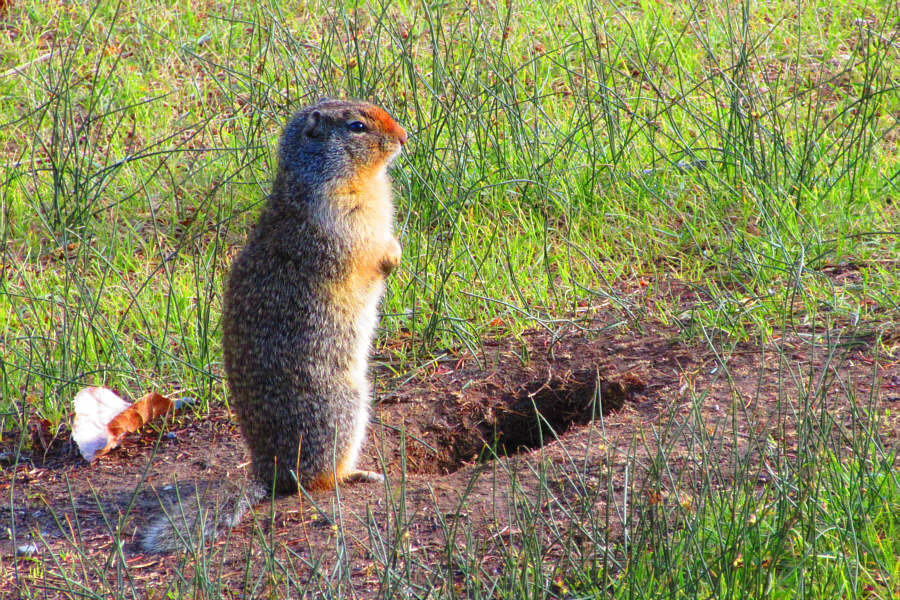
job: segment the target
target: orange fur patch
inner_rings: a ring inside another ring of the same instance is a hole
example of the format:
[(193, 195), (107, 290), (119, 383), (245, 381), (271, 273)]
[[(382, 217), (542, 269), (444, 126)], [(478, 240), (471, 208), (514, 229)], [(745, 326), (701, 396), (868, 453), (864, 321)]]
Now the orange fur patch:
[(378, 107), (373, 107), (370, 114), (371, 118), (378, 123), (382, 131), (395, 137), (402, 145), (407, 141), (407, 135), (404, 129), (385, 111)]
[(325, 491), (333, 489), (335, 485), (335, 481), (334, 474), (330, 471), (321, 473), (312, 479), (309, 483), (304, 486), (307, 490), (314, 491)]
[(349, 314), (355, 314), (363, 308), (367, 302), (374, 285), (384, 277), (380, 264), (384, 254), (383, 248), (371, 245), (355, 253), (351, 258), (351, 266), (346, 277), (332, 285), (330, 292), (335, 303), (343, 307)]
[[(319, 474), (312, 479), (305, 487), (308, 491), (326, 491), (335, 488), (335, 474), (331, 471), (327, 471)], [(355, 469), (349, 469), (345, 459), (339, 462), (337, 466), (337, 476), (336, 478), (338, 483), (344, 482), (347, 478), (352, 476), (358, 471)]]

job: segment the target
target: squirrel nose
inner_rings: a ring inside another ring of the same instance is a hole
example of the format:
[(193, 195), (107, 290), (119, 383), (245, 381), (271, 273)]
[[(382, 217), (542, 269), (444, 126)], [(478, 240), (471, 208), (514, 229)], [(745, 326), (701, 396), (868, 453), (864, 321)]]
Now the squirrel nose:
[(404, 128), (398, 125), (397, 139), (401, 145), (405, 145), (408, 138), (407, 134)]

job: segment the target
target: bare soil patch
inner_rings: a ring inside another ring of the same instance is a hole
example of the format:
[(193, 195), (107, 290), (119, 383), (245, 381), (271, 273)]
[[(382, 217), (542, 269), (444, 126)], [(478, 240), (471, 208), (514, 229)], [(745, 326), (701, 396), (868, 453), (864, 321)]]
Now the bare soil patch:
[[(812, 349), (813, 332), (782, 340), (781, 349), (738, 344), (719, 352), (682, 343), (675, 328), (658, 327), (641, 331), (606, 330), (553, 338), (545, 331), (530, 331), (517, 341), (490, 341), (479, 361), (467, 352), (445, 357), (416, 378), (403, 383), (386, 380), (387, 369), (375, 368), (378, 401), (362, 467), (386, 472), (389, 492), (374, 484), (345, 485), (335, 493), (283, 498), (258, 506), (254, 515), (214, 544), (224, 557), (211, 568), (237, 592), (244, 584), (246, 563), (261, 560), (265, 553), (253, 534), (259, 530), (283, 551), (334, 561), (338, 498), (341, 528), (351, 557), (353, 589), (362, 597), (378, 589), (383, 559), (372, 550), (376, 534), (388, 540), (415, 539), (413, 554), (421, 566), (445, 560), (448, 548), (462, 543), (459, 531), (476, 531), (485, 547), (484, 569), (492, 568), (491, 544), (515, 542), (519, 525), (510, 521), (508, 503), (513, 493), (537, 492), (539, 473), (549, 474), (553, 497), (539, 499), (538, 510), (605, 511), (607, 492), (585, 503), (580, 483), (587, 476), (613, 495), (629, 486), (641, 492), (641, 474), (633, 469), (664, 444), (669, 467), (687, 481), (704, 468), (694, 439), (672, 424), (701, 421), (717, 442), (703, 452), (731, 460), (737, 455), (759, 456), (762, 445), (775, 442), (788, 453), (797, 440), (785, 407), (796, 406), (798, 395), (820, 387), (845, 392), (821, 394), (822, 410), (851, 429), (857, 412), (845, 391), (851, 388), (858, 403), (874, 401), (875, 412), (900, 400), (898, 362), (876, 362), (870, 347), (860, 343), (835, 355)], [(15, 532), (16, 544), (36, 543), (37, 553), (14, 558), (10, 539), (0, 554), (0, 592), (5, 597), (20, 581), (43, 588), (49, 598), (65, 569), (101, 591), (116, 583), (114, 531), (126, 541), (121, 560), (130, 567), (135, 587), (161, 591), (176, 577), (191, 578), (191, 557), (142, 555), (133, 541), (159, 507), (159, 497), (172, 498), (176, 479), (182, 497), (196, 486), (242, 479), (246, 460), (238, 429), (226, 411), (218, 407), (199, 420), (186, 413), (175, 418), (162, 437), (151, 431), (129, 438), (122, 448), (87, 465), (64, 440), (50, 445), (47, 454), (16, 456), (17, 440), (3, 440), (0, 494), (8, 499), (0, 510), (0, 531)], [(544, 550), (548, 560), (564, 561), (580, 538), (566, 523), (560, 523)], [(882, 419), (885, 440), (896, 440), (896, 420)], [(77, 566), (90, 560), (107, 567), (84, 572)], [(29, 575), (35, 562), (43, 565), (39, 580)], [(423, 586), (431, 585), (430, 574), (422, 570)], [(568, 476), (577, 463), (582, 479)], [(626, 480), (625, 466), (631, 461), (633, 474)], [(674, 490), (655, 489), (645, 493), (664, 494)]]

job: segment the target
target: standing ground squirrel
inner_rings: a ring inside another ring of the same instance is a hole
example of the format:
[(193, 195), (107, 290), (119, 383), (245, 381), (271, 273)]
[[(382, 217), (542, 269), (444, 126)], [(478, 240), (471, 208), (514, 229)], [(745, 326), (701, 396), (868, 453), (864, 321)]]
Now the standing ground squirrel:
[[(235, 525), (247, 509), (271, 493), (296, 492), (298, 482), (307, 489), (326, 489), (345, 479), (382, 480), (378, 474), (355, 469), (370, 416), (371, 390), (367, 375), (368, 359), (386, 276), (400, 263), (401, 248), (393, 233), (393, 204), (387, 168), (407, 139), (406, 132), (383, 110), (368, 103), (327, 99), (297, 112), (281, 135), (277, 173), (268, 202), (244, 249), (233, 262), (224, 293), (223, 330), (224, 358), (230, 401), (251, 454), (253, 479), (240, 499), (232, 492), (225, 505), (221, 522), (204, 524), (204, 536), (214, 536), (219, 529)], [(196, 527), (199, 514), (176, 514), (158, 518), (143, 536), (142, 547), (148, 551), (171, 551), (184, 544), (178, 539)]]

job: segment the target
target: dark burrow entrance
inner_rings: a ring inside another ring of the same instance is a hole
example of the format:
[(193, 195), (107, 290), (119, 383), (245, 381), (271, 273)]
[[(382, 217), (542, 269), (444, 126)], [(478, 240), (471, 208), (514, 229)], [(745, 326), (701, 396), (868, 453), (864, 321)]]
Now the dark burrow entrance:
[(580, 370), (566, 375), (553, 377), (543, 382), (533, 380), (517, 391), (506, 396), (502, 405), (498, 408), (495, 422), (486, 424), (491, 430), (484, 432), (487, 439), (493, 437), (498, 454), (507, 455), (536, 448), (553, 441), (568, 430), (571, 426), (587, 424), (592, 419), (622, 408), (630, 392), (621, 381), (610, 381), (599, 377), (596, 370)]
[(411, 473), (452, 473), (468, 463), (531, 450), (554, 441), (572, 427), (589, 423), (592, 419), (619, 409), (643, 389), (645, 385), (635, 377), (604, 374), (596, 368), (538, 370), (515, 367), (501, 371), (494, 371), (491, 376), (473, 382), (452, 395), (437, 393), (383, 404), (375, 409), (381, 423), (393, 431), (380, 437), (376, 430), (374, 446), (381, 449), (387, 462), (405, 460), (404, 468)]

